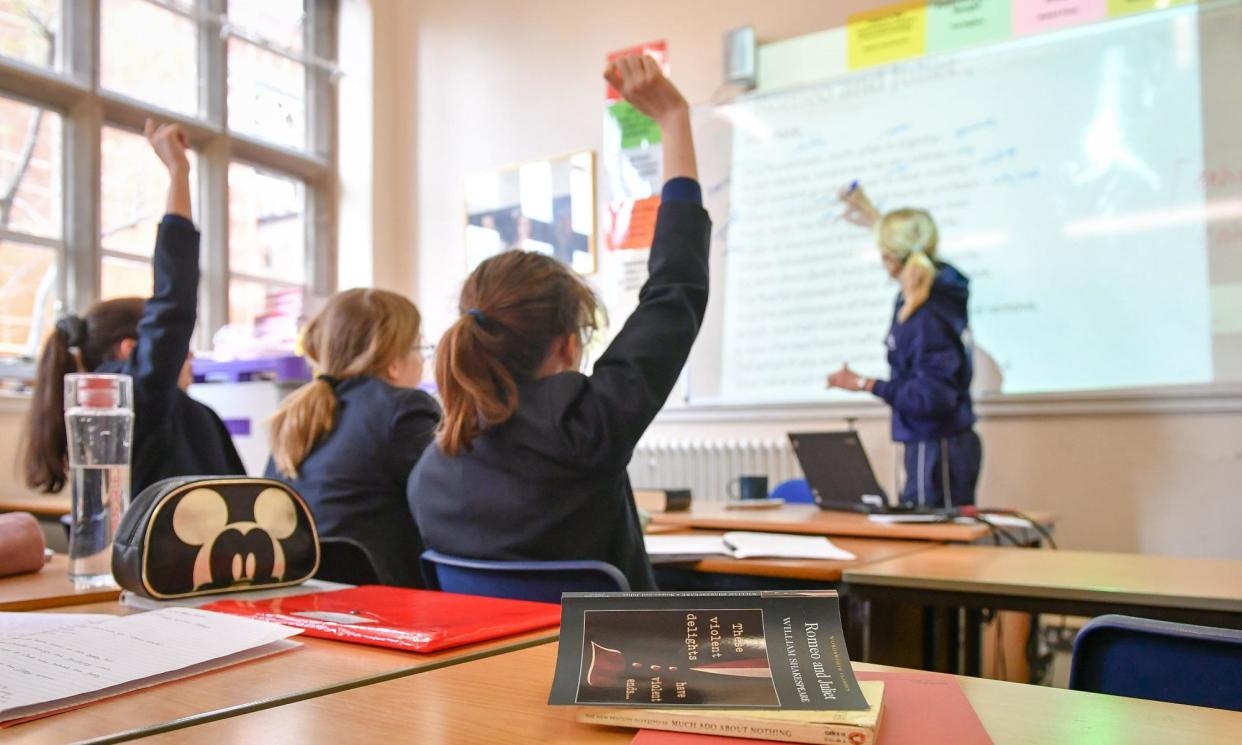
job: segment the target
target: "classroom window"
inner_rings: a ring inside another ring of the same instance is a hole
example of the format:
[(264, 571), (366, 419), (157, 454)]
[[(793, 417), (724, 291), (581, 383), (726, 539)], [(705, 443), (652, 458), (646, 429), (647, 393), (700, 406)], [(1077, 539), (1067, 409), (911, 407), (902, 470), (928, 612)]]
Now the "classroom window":
[(32, 356), (60, 312), (81, 311), (98, 299), (151, 293), (151, 253), (165, 205), (168, 175), (140, 133), (145, 118), (182, 121), (190, 136), (194, 219), (203, 232), (198, 344), (209, 345), (218, 337), (244, 348), (248, 338), (259, 338), (264, 351), (293, 344), (305, 297), (331, 292), (332, 230), (308, 231), (329, 219), (334, 173), (334, 43), (338, 0), (0, 0), (0, 356)]
[[(161, 108), (192, 115), (197, 113), (198, 90), (197, 60), (198, 43), (196, 23), (193, 19), (146, 0), (102, 0), (101, 15), (100, 82), (103, 87)], [(170, 2), (171, 7), (189, 11), (190, 5)]]
[(33, 65), (51, 67), (55, 65), (57, 52), (60, 21), (60, 0), (0, 0), (0, 55)]

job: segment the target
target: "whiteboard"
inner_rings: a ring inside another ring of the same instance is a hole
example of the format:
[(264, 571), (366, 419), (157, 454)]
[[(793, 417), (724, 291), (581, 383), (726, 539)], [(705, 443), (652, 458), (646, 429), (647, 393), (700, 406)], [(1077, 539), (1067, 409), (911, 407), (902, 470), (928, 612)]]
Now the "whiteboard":
[(1090, 392), (1234, 391), (1242, 380), (1242, 75), (1242, 2), (1207, 6), (1183, 6), (855, 71), (811, 84), (695, 109), (695, 126), (707, 206), (714, 219), (710, 310), (687, 371), (686, 398), (691, 405), (809, 404), (847, 400), (852, 394), (824, 390), (824, 377), (845, 362), (864, 374), (886, 377), (885, 339), (896, 293), (868, 233), (839, 219), (838, 189), (858, 178), (881, 209), (912, 206), (930, 209), (941, 229), (941, 256), (971, 276), (971, 324), (981, 391), (1012, 396)]

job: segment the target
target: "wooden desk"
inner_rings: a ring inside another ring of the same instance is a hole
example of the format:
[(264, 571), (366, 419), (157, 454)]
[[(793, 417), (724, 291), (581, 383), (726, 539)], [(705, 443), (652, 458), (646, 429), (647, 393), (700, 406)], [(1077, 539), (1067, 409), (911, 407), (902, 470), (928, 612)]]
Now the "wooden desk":
[[(433, 672), (171, 732), (146, 740), (154, 745), (218, 745), (222, 743), (328, 743), (417, 742), (424, 745), (570, 743), (592, 745), (627, 745), (635, 730), (575, 723), (573, 708), (546, 706), (557, 646), (546, 645)], [(1060, 745), (1085, 742), (1114, 742), (1129, 745), (1167, 745), (1174, 742), (1200, 745), (1234, 745), (1242, 728), (1242, 713), (1223, 711), (963, 677), (961, 685), (996, 745)], [(859, 664), (859, 670), (885, 669)]]
[[(90, 704), (79, 709), (5, 729), (0, 737), (7, 745), (58, 743), (96, 739), (109, 742), (135, 737), (134, 730), (161, 730), (258, 710), (440, 668), (556, 640), (556, 627), (496, 641), (481, 643), (431, 654), (417, 654), (303, 636), (293, 637), (304, 645), (297, 649)], [(121, 614), (135, 612), (115, 602), (71, 607), (66, 611)]]
[[(888, 524), (873, 522), (865, 514), (821, 510), (817, 506), (808, 504), (788, 504), (766, 509), (729, 509), (719, 503), (693, 503), (689, 511), (653, 514), (652, 522), (656, 525), (673, 525), (685, 528), (782, 532), (814, 535), (937, 541), (957, 543), (971, 543), (989, 537), (989, 529), (981, 524)], [(1050, 513), (1035, 512), (1029, 516), (1045, 525), (1055, 524), (1056, 516)]]
[(55, 520), (70, 513), (71, 509), (70, 504), (71, 498), (67, 495), (34, 495), (27, 497), (15, 497), (0, 499), (0, 512), (28, 512), (39, 518)]
[[(843, 576), (850, 596), (866, 603), (876, 600), (904, 604), (966, 609), (965, 673), (979, 675), (981, 661), (980, 640), (981, 608), (1087, 616), (1113, 613), (1219, 627), (1242, 628), (1242, 561), (1184, 558), (1082, 551), (1054, 551), (976, 546), (942, 546), (929, 551), (848, 569)], [(935, 654), (925, 647), (924, 667), (936, 668)], [(947, 656), (954, 661), (957, 655), (952, 646)]]
[(117, 599), (121, 590), (117, 587), (76, 590), (68, 577), (68, 556), (58, 553), (40, 572), (13, 576), (0, 579), (0, 611), (25, 611), (55, 608)]

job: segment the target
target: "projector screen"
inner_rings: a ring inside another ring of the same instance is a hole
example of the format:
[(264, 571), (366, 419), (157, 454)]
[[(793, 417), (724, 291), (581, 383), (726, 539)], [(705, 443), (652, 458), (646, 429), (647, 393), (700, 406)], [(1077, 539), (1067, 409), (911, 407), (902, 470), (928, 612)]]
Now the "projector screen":
[(940, 255), (971, 278), (970, 319), (979, 391), (1018, 394), (1198, 386), (1217, 387), (1242, 380), (1242, 74), (1242, 5), (1227, 3), (1213, 8), (1184, 6), (856, 71), (817, 83), (696, 110), (695, 121), (709, 209), (714, 219), (712, 307), (688, 371), (687, 399), (693, 404), (811, 403), (841, 400), (849, 394), (824, 390), (825, 376), (845, 363), (866, 376), (887, 377), (885, 339), (898, 288), (883, 270), (871, 233), (841, 219), (837, 190), (859, 179), (881, 211), (902, 207), (927, 208), (940, 226)]

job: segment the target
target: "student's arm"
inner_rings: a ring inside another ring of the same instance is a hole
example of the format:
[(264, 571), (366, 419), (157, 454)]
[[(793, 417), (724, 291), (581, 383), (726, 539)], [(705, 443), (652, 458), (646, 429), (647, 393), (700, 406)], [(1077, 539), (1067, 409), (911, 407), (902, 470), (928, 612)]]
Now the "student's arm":
[(962, 364), (962, 353), (951, 333), (929, 314), (915, 314), (905, 323), (918, 323), (910, 343), (913, 349), (911, 373), (901, 378), (868, 381), (867, 386), (872, 393), (885, 401), (895, 410), (907, 415), (919, 417), (935, 417), (951, 413), (958, 405), (958, 389), (954, 382)]
[(179, 375), (187, 357), (196, 319), (199, 272), (199, 233), (191, 220), (188, 160), (185, 155), (189, 140), (179, 125), (156, 125), (148, 120), (145, 133), (154, 151), (168, 170), (170, 181), (167, 203), (168, 212), (159, 226), (152, 261), (155, 291), (145, 304), (144, 315), (138, 326), (138, 338), (129, 360), (128, 368), (134, 379), (136, 412), (142, 421), (155, 421), (165, 413), (175, 398)]
[(423, 453), (434, 438), (435, 431), (440, 419), (440, 409), (431, 397), (421, 391), (403, 391), (395, 413), (392, 417), (389, 428), (390, 435), (384, 462), (388, 477), (404, 492), (411, 473)]
[(666, 180), (649, 260), (649, 277), (639, 294), (639, 304), (595, 366), (589, 384), (566, 428), (568, 438), (583, 449), (582, 456), (609, 469), (628, 461), (630, 452), (675, 387), (703, 319), (708, 295), (708, 263), (710, 220), (702, 206), (687, 102), (649, 57), (632, 57), (615, 61), (605, 76), (635, 107), (658, 123), (662, 132)]

